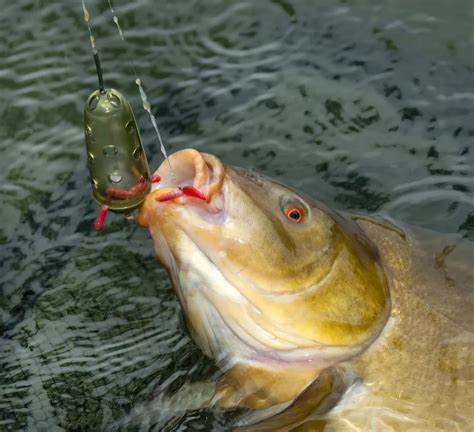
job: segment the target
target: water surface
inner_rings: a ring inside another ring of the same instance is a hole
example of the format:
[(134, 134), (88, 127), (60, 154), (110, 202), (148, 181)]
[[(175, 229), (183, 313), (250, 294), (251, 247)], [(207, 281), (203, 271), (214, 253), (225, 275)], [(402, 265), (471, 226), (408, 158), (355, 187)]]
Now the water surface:
[[(474, 240), (474, 32), (474, 6), (472, 0), (445, 2), (396, 0), (380, 3), (374, 0), (186, 1), (139, 1), (113, 3), (129, 42), (129, 54), (125, 53), (105, 1), (87, 1), (104, 69), (106, 85), (123, 91), (134, 106), (152, 168), (161, 162), (158, 143), (135, 86), (132, 59), (148, 93), (169, 152), (190, 146), (219, 156), (228, 163), (257, 169), (337, 208), (366, 213), (378, 213), (441, 232), (457, 233)], [(97, 84), (80, 2), (22, 0), (0, 3), (0, 141), (1, 210), (0, 338), (0, 430), (102, 430), (159, 394), (170, 394), (186, 382), (204, 380), (217, 372), (212, 362), (202, 355), (187, 334), (174, 293), (163, 269), (156, 263), (148, 233), (112, 214), (101, 234), (91, 228), (97, 209), (90, 196), (82, 123), (83, 103)], [(224, 430), (239, 412), (199, 411), (142, 418), (142, 429), (152, 425), (157, 430)]]

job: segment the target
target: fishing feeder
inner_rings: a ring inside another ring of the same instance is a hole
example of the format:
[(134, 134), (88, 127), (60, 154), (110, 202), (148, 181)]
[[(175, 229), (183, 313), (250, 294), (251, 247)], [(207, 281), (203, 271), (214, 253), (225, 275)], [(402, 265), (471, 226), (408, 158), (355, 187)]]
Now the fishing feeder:
[(120, 92), (114, 89), (98, 90), (93, 92), (87, 100), (84, 110), (84, 123), (87, 152), (87, 163), (90, 174), (92, 193), (95, 200), (102, 205), (107, 205), (111, 211), (120, 212), (128, 211), (140, 205), (150, 190), (150, 176), (148, 164), (133, 110), (128, 102)]

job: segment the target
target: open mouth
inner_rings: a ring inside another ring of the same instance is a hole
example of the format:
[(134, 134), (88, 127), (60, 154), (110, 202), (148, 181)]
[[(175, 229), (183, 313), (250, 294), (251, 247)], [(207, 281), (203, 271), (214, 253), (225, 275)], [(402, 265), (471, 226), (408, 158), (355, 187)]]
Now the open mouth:
[(141, 226), (147, 226), (146, 216), (147, 210), (155, 207), (156, 203), (171, 203), (183, 205), (191, 205), (211, 214), (220, 212), (224, 207), (223, 193), (221, 191), (225, 173), (225, 167), (216, 157), (193, 149), (186, 149), (174, 153), (160, 165), (154, 176), (160, 178), (159, 182), (152, 184), (152, 190), (147, 196), (144, 203), (141, 207), (137, 221)]
[[(169, 197), (171, 197), (173, 192), (178, 196), (190, 196), (208, 202), (210, 202), (214, 195), (220, 190), (224, 174), (224, 168), (221, 162), (214, 156), (199, 152), (193, 149), (186, 149), (175, 153), (162, 163), (156, 173), (161, 179), (154, 189), (160, 192), (154, 196), (160, 201), (167, 201), (164, 195), (170, 192)], [(184, 193), (179, 195), (179, 191)]]

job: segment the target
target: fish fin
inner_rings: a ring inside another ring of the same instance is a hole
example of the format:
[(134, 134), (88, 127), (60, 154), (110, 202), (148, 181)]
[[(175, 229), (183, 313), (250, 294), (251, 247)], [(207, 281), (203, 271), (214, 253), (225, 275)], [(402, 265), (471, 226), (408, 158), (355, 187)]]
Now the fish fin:
[(215, 404), (224, 408), (232, 408), (236, 407), (249, 408), (253, 410), (259, 410), (272, 407), (292, 401), (309, 383), (315, 380), (321, 371), (316, 369), (273, 368), (269, 366), (265, 367), (258, 365), (239, 363), (227, 370), (218, 380), (216, 394), (214, 400)]
[(270, 431), (288, 431), (301, 425), (307, 421), (322, 417), (331, 410), (354, 381), (354, 376), (344, 369), (337, 367), (331, 367), (321, 371), (317, 378), (302, 390), (292, 401), (267, 408), (255, 411), (245, 416), (236, 423), (233, 430), (236, 432), (246, 432), (257, 431), (261, 432)]

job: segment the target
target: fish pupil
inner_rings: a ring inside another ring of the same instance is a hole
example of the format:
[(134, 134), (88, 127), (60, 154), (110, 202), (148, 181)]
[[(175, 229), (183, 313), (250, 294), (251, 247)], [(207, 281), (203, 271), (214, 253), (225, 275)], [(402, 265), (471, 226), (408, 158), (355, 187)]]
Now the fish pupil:
[(291, 211), (289, 216), (291, 216), (289, 217), (296, 220), (300, 218), (300, 212), (296, 210), (292, 210), (294, 211)]

